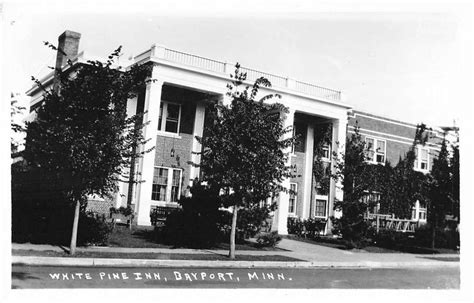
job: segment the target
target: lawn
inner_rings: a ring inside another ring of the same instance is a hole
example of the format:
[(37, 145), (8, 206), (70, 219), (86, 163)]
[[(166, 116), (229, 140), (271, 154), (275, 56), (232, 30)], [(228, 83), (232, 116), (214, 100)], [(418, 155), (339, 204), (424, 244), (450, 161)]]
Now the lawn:
[(302, 238), (295, 235), (288, 235), (287, 238), (290, 239), (304, 242), (323, 246), (345, 250), (351, 250), (352, 252), (356, 252), (385, 253), (398, 253), (402, 252), (406, 253), (425, 254), (459, 254), (459, 251), (450, 249), (443, 248), (439, 248), (433, 249), (422, 247), (395, 247), (391, 249), (383, 247), (372, 245), (367, 246), (362, 249), (349, 249), (345, 246), (343, 241), (341, 239), (329, 237), (321, 237), (317, 239)]
[[(116, 225), (109, 237), (107, 245), (113, 247), (145, 248), (177, 248), (170, 245), (161, 244), (154, 241), (154, 234), (153, 227), (139, 227), (133, 226), (131, 230), (124, 226)], [(257, 250), (262, 251), (282, 251), (282, 249), (269, 247), (258, 247), (255, 242), (249, 241), (245, 241), (245, 243), (236, 243), (236, 251), (255, 251)], [(216, 249), (229, 250), (229, 243), (223, 242), (209, 249)]]
[[(25, 250), (13, 250), (11, 255), (20, 256), (31, 256), (54, 257), (94, 258), (107, 258), (130, 259), (141, 259), (164, 260), (197, 260), (220, 261), (231, 261), (227, 255), (214, 253), (200, 253), (196, 254), (176, 253), (127, 253), (96, 251), (77, 251), (75, 255), (71, 256), (67, 252), (49, 251)], [(237, 251), (235, 260), (240, 261), (275, 261), (279, 262), (296, 261), (302, 261), (302, 260), (285, 256), (275, 255), (266, 255), (262, 256), (248, 255), (239, 255)]]
[(163, 244), (157, 243), (153, 240), (153, 227), (143, 227), (137, 228), (136, 226), (132, 226), (132, 230), (125, 226), (120, 225), (116, 225), (110, 235), (107, 244), (112, 247), (118, 247), (141, 248), (172, 248), (172, 246)]

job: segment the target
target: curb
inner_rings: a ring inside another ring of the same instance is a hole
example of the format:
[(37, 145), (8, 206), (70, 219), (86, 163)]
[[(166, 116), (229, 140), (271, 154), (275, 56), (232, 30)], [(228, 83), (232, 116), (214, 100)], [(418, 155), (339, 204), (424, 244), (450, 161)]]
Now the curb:
[(354, 262), (316, 262), (298, 261), (290, 262), (268, 261), (216, 261), (194, 260), (164, 260), (142, 259), (125, 259), (103, 258), (83, 258), (51, 257), (19, 256), (12, 256), (12, 265), (60, 266), (76, 266), (99, 267), (178, 267), (191, 268), (195, 267), (216, 268), (302, 268), (338, 268), (342, 269), (361, 268), (434, 268), (445, 267), (454, 268), (460, 266), (459, 262), (435, 261), (399, 262), (376, 262), (372, 261)]

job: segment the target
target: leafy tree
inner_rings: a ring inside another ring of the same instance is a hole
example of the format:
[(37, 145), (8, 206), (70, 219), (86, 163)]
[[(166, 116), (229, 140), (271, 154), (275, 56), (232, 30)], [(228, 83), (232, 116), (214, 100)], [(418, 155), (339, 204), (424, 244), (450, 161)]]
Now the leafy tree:
[(42, 104), (38, 109), (36, 119), (28, 125), (26, 148), (24, 156), (30, 165), (49, 178), (56, 189), (60, 191), (74, 209), (74, 218), (71, 239), (71, 254), (75, 253), (79, 213), (85, 209), (88, 195), (98, 195), (103, 197), (118, 190), (118, 182), (122, 180), (131, 158), (139, 157), (144, 151), (138, 153), (136, 147), (145, 143), (140, 127), (135, 127), (141, 121), (140, 116), (127, 117), (127, 101), (135, 97), (145, 86), (151, 73), (151, 65), (136, 65), (126, 70), (114, 66), (114, 61), (119, 57), (121, 46), (108, 57), (107, 62), (90, 61), (86, 64), (70, 65), (66, 71), (56, 70), (56, 85), (53, 90), (44, 88), (38, 80), (32, 78), (44, 91), (44, 98)]
[(414, 165), (416, 158), (416, 149), (418, 145), (425, 145), (428, 138), (427, 127), (423, 124), (418, 124), (413, 143), (403, 159), (402, 157), (394, 168), (387, 162), (381, 176), (382, 180), (380, 188), (381, 196), (381, 212), (392, 214), (399, 218), (410, 218), (413, 205), (417, 200), (423, 203), (428, 203), (427, 192), (427, 178), (425, 174), (414, 170)]
[(203, 180), (208, 182), (209, 186), (216, 189), (222, 193), (221, 198), (225, 206), (233, 206), (233, 212), (230, 239), (230, 248), (229, 255), (230, 259), (235, 259), (235, 238), (238, 210), (242, 208), (249, 208), (277, 195), (280, 191), (285, 190), (281, 185), (283, 179), (291, 176), (290, 168), (285, 164), (289, 156), (283, 152), (293, 144), (293, 138), (284, 139), (284, 135), (291, 132), (291, 128), (284, 128), (281, 114), (289, 112), (284, 106), (278, 103), (264, 102), (281, 96), (269, 94), (257, 100), (257, 95), (261, 87), (270, 87), (271, 83), (263, 77), (256, 80), (252, 87), (247, 86), (241, 90), (241, 86), (246, 79), (246, 74), (239, 71), (240, 67), (237, 63), (235, 75), (231, 75), (232, 81), (228, 86), (227, 96), (231, 99), (230, 105), (215, 103), (211, 104), (208, 109), (209, 123), (206, 124), (203, 137), (198, 139), (204, 147), (202, 154), (201, 164), (203, 175)]
[(375, 187), (375, 182), (370, 165), (366, 161), (366, 144), (359, 132), (359, 127), (355, 126), (355, 131), (351, 136), (347, 138), (345, 146), (345, 153), (341, 158), (337, 157), (337, 152), (333, 152), (333, 156), (336, 160), (335, 167), (335, 173), (331, 176), (337, 181), (341, 181), (344, 197), (343, 201), (335, 201), (334, 205), (334, 209), (342, 212), (341, 218), (337, 219), (333, 218), (334, 226), (334, 231), (342, 234), (343, 239), (347, 241), (347, 245), (353, 247), (359, 247), (363, 244), (368, 225), (364, 218), (364, 215), (370, 205), (363, 201), (363, 197)]
[(14, 138), (13, 139), (13, 134), (16, 133), (20, 133), (25, 131), (25, 127), (17, 122), (15, 118), (19, 115), (22, 114), (25, 109), (25, 107), (23, 107), (18, 104), (18, 100), (15, 100), (14, 95), (12, 92), (11, 97), (11, 132), (12, 130), (11, 136), (12, 134), (11, 141), (11, 153), (12, 155), (18, 151), (19, 142)]
[(448, 152), (446, 142), (446, 140), (443, 140), (438, 157), (433, 161), (433, 165), (429, 182), (429, 195), (430, 201), (428, 209), (428, 222), (430, 223), (432, 235), (431, 242), (431, 248), (435, 247), (436, 232), (437, 228), (444, 225), (445, 219), (445, 215), (451, 211), (451, 202), (453, 195), (453, 191), (451, 169), (449, 165)]
[(451, 197), (452, 205), (452, 209), (451, 211), (453, 216), (459, 220), (460, 218), (460, 178), (459, 155), (459, 145), (455, 143), (452, 147), (452, 156), (450, 160), (450, 168), (452, 180), (451, 184), (452, 186)]

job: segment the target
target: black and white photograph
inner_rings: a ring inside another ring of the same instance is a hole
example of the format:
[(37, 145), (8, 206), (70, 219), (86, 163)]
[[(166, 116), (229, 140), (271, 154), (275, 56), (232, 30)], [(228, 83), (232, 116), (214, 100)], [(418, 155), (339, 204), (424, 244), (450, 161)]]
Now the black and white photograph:
[(393, 301), (445, 301), (471, 302), (474, 298), (472, 287), (472, 223), (468, 222), (471, 213), (472, 91), (472, 2), (374, 2), (246, 1), (37, 1), (0, 2), (2, 30), (2, 65), (1, 86), (5, 134), (10, 142), (10, 157), (3, 156), (5, 207), (3, 213), (3, 268), (5, 300), (36, 299), (37, 291), (52, 295), (44, 301), (69, 300), (155, 300), (220, 300), (241, 302), (245, 300), (345, 300), (384, 301), (387, 292)]

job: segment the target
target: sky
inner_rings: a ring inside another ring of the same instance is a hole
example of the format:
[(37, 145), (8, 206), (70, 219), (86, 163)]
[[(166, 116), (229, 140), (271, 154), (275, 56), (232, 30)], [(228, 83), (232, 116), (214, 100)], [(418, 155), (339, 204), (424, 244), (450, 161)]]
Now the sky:
[[(10, 62), (6, 90), (23, 93), (32, 85), (31, 76), (41, 76), (48, 72), (48, 65), (53, 65), (55, 53), (43, 45), (43, 41), (57, 43), (57, 37), (66, 29), (81, 32), (80, 49), (89, 54), (105, 57), (121, 44), (125, 58), (145, 50), (154, 43), (185, 52), (232, 63), (237, 62), (248, 67), (342, 91), (345, 101), (355, 109), (412, 123), (424, 122), (430, 125), (452, 125), (454, 119), (458, 125), (467, 109), (471, 113), (472, 90), (470, 89), (472, 81), (472, 48), (467, 42), (472, 29), (469, 15), (463, 13), (463, 6), (435, 7), (427, 3), (423, 6), (394, 6), (390, 9), (367, 6), (367, 10), (336, 7), (331, 11), (320, 10), (313, 4), (288, 6), (279, 0), (273, 9), (262, 7), (237, 9), (231, 4), (219, 7), (190, 5), (165, 10), (148, 2), (146, 6), (132, 5), (120, 1), (108, 2), (109, 6), (92, 6), (85, 0), (78, 6), (57, 5), (50, 7), (32, 2), (8, 3), (4, 6), (4, 32), (8, 42), (6, 53)], [(240, 1), (233, 3), (246, 4), (251, 2)]]

